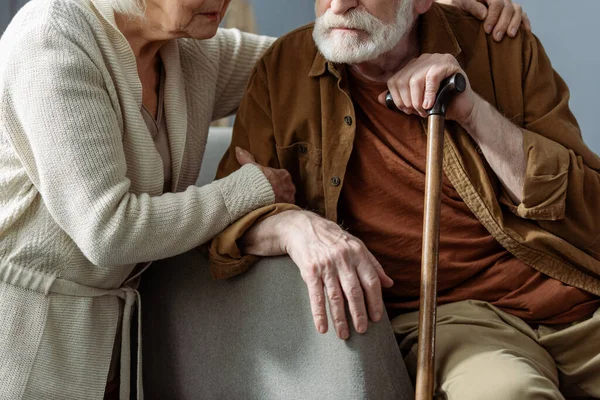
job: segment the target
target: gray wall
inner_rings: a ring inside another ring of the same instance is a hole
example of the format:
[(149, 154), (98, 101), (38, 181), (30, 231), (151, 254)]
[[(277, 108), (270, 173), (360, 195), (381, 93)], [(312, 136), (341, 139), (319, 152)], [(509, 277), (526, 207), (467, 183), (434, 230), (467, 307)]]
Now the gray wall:
[(12, 17), (21, 6), (26, 3), (26, 0), (0, 0), (0, 33), (2, 33)]
[(254, 7), (256, 15), (257, 24), (260, 29), (261, 34), (273, 36), (280, 36), (292, 30), (297, 27), (304, 25), (314, 20), (314, 0), (250, 0)]
[(595, 74), (600, 73), (600, 51), (597, 15), (600, 15), (600, 1), (596, 0), (516, 0), (521, 2), (531, 19), (534, 33), (540, 38), (552, 62), (554, 67), (567, 83), (571, 90), (571, 107), (580, 124), (585, 141), (596, 153), (600, 155), (600, 126), (594, 119), (600, 112), (597, 108), (600, 104), (600, 77)]
[[(516, 0), (521, 2), (531, 19), (534, 31), (540, 38), (553, 62), (555, 68), (567, 82), (572, 92), (571, 106), (581, 126), (585, 140), (596, 153), (600, 153), (600, 130), (593, 119), (600, 112), (594, 109), (600, 106), (600, 99), (593, 96), (600, 92), (600, 78), (594, 74), (600, 71), (600, 52), (597, 16), (600, 15), (600, 0)], [(314, 0), (252, 0), (255, 8), (258, 25), (262, 34), (277, 36), (313, 20), (314, 16)], [(4, 29), (14, 11), (24, 4), (26, 0), (0, 0), (0, 33)]]

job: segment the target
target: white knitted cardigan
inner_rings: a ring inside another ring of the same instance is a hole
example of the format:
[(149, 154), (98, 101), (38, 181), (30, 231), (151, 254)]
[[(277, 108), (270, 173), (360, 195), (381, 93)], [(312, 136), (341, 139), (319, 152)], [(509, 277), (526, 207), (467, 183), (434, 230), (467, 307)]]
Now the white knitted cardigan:
[[(119, 319), (118, 297), (124, 299), (123, 335), (128, 335), (130, 314), (138, 296), (136, 291), (123, 285), (137, 263), (174, 256), (204, 243), (245, 213), (274, 201), (273, 189), (258, 168), (248, 165), (229, 177), (200, 188), (192, 186), (198, 176), (210, 122), (235, 111), (252, 68), (273, 39), (221, 29), (214, 39), (199, 41), (184, 39), (165, 44), (160, 52), (166, 69), (165, 106), (172, 160), (174, 193), (163, 194), (163, 164), (141, 115), (142, 93), (135, 58), (127, 41), (117, 29), (112, 11), (100, 0), (33, 0), (17, 15), (0, 40), (0, 399), (102, 399)], [(122, 348), (122, 398), (128, 398), (129, 337), (124, 338)]]

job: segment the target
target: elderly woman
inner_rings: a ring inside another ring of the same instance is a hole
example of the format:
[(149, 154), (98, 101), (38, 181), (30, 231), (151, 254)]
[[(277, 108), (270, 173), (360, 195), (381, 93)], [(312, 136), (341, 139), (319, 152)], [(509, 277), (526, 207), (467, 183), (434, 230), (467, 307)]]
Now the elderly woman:
[[(181, 254), (204, 243), (245, 213), (273, 202), (293, 202), (294, 188), (286, 172), (249, 164), (230, 176), (203, 187), (193, 186), (200, 169), (210, 121), (235, 112), (252, 67), (274, 39), (217, 28), (229, 4), (229, 0), (33, 0), (14, 18), (0, 42), (0, 399), (102, 399), (108, 387), (117, 387), (122, 399), (129, 398), (131, 360), (137, 358), (137, 394), (141, 397), (140, 351), (130, 347), (131, 317), (140, 306), (137, 279), (149, 262)], [(519, 13), (496, 15), (495, 20), (505, 31)]]

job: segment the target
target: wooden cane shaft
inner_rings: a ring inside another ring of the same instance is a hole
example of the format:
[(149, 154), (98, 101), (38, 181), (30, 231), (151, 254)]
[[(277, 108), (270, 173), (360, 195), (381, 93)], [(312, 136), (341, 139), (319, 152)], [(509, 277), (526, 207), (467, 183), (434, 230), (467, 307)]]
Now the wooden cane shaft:
[(444, 117), (440, 115), (432, 115), (428, 119), (427, 160), (423, 228), (420, 308), (416, 392), (416, 400), (431, 400), (433, 395), (434, 381), (435, 332), (437, 284), (437, 272), (439, 253), (439, 238), (443, 153), (444, 131)]

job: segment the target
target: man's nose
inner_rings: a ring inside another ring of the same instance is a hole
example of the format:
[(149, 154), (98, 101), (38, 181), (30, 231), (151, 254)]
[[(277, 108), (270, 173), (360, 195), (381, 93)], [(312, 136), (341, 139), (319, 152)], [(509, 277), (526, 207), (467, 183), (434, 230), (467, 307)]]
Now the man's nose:
[(359, 0), (332, 0), (330, 6), (332, 12), (337, 15), (342, 15), (346, 13), (350, 10), (356, 8), (359, 4)]

